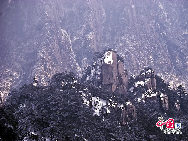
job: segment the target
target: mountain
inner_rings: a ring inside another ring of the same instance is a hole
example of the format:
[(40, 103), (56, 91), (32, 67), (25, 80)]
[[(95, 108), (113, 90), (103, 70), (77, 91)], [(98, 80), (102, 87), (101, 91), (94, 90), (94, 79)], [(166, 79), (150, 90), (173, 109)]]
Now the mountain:
[[(38, 80), (34, 79), (33, 83), (23, 85), (22, 87), (12, 90), (7, 99), (0, 107), (0, 129), (4, 129), (0, 131), (0, 140), (50, 140), (61, 140), (65, 141), (72, 140), (90, 141), (95, 140), (103, 141), (114, 140), (120, 141), (129, 140), (187, 140), (188, 127), (187, 117), (188, 119), (188, 108), (187, 104), (188, 100), (188, 96), (184, 87), (180, 85), (176, 88), (171, 88), (161, 77), (157, 75), (153, 69), (148, 67), (141, 70), (139, 75), (128, 77), (127, 71), (123, 68), (123, 60), (114, 50), (108, 50), (101, 53), (96, 54), (93, 64), (85, 70), (82, 77), (80, 77), (71, 72), (57, 73), (51, 79), (48, 85), (43, 86)], [(168, 126), (169, 119), (173, 119), (175, 123), (181, 123), (182, 128), (178, 129), (161, 128), (159, 122), (165, 121), (165, 127)], [(159, 129), (156, 125), (160, 127)]]
[(88, 67), (82, 77), (82, 81), (89, 83), (91, 83), (97, 87), (105, 89), (109, 92), (127, 93), (128, 77), (128, 75), (127, 70), (124, 70), (124, 62), (122, 58), (116, 52), (112, 50), (108, 50), (101, 53), (95, 53), (95, 58), (92, 65)]
[(188, 49), (187, 22), (188, 4), (187, 0), (174, 0), (173, 2), (169, 0), (142, 0), (141, 2), (136, 0), (124, 0), (120, 1), (114, 0), (89, 0), (85, 1), (79, 0), (75, 1), (71, 0), (34, 0), (30, 1), (12, 0), (2, 0), (0, 6), (0, 61), (0, 82), (1, 96), (4, 100), (11, 89), (30, 82), (35, 76), (42, 85), (47, 85), (49, 80), (55, 73), (67, 71), (74, 71), (80, 76), (84, 67), (88, 66), (92, 61), (92, 57), (95, 52), (100, 52), (106, 49), (111, 48), (118, 52), (123, 58), (125, 67), (130, 74), (137, 75), (144, 66), (150, 66), (167, 82), (174, 86), (181, 84), (187, 87), (188, 81)]

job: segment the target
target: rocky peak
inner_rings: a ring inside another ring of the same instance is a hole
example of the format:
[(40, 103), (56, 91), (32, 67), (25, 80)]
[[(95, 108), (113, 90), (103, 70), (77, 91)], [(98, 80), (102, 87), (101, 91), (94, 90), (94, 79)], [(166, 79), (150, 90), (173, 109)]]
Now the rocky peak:
[(93, 64), (90, 68), (86, 75), (88, 75), (85, 77), (86, 81), (90, 80), (95, 85), (98, 87), (102, 87), (106, 89), (107, 91), (112, 92), (117, 92), (123, 94), (127, 93), (128, 76), (127, 72), (124, 68), (124, 64), (122, 59), (121, 58), (115, 51), (111, 50), (108, 50), (103, 53), (104, 54), (96, 55), (98, 56), (95, 60)]
[(114, 51), (106, 51), (104, 54), (104, 63), (102, 65), (102, 83), (103, 87), (107, 88), (110, 92), (114, 92), (116, 91), (120, 93), (126, 93), (127, 89), (127, 86), (128, 80), (126, 71), (124, 70), (124, 66), (123, 62), (118, 58), (120, 58), (118, 54)]

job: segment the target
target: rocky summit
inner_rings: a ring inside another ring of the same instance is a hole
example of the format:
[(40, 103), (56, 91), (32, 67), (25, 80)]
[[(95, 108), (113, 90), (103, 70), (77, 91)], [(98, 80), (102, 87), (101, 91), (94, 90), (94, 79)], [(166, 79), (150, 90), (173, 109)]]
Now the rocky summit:
[(122, 58), (116, 52), (112, 50), (107, 50), (109, 51), (106, 51), (102, 54), (101, 52), (100, 55), (99, 54), (97, 59), (96, 57), (91, 67), (88, 67), (88, 68), (85, 75), (82, 77), (86, 79), (83, 81), (92, 81), (93, 84), (98, 87), (102, 87), (108, 91), (111, 92), (116, 92), (124, 94), (126, 94), (127, 90), (128, 80), (128, 75), (127, 70), (124, 69), (124, 62)]

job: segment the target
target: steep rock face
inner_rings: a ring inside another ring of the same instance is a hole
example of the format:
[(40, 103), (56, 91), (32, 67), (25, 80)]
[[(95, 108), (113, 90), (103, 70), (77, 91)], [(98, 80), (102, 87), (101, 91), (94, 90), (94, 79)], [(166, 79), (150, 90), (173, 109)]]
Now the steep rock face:
[[(1, 95), (4, 96), (4, 89), (8, 90), (12, 87), (31, 81), (33, 76), (38, 76), (42, 84), (47, 83), (47, 78), (56, 72), (68, 70), (78, 71), (74, 66), (78, 64), (83, 68), (92, 62), (92, 54), (97, 51), (101, 51), (108, 48), (112, 48), (120, 53), (120, 55), (127, 61), (123, 62), (130, 74), (136, 74), (145, 66), (150, 66), (155, 69), (157, 74), (160, 74), (167, 82), (173, 80), (172, 86), (183, 82), (188, 85), (188, 65), (187, 22), (188, 4), (187, 0), (176, 0), (172, 2), (168, 0), (143, 0), (142, 2), (135, 0), (120, 1), (112, 0), (105, 0), (101, 1), (95, 0), (86, 0), (88, 1), (79, 0), (75, 1), (71, 0), (34, 0), (30, 1), (12, 0), (2, 0), (0, 4), (0, 46), (1, 50), (0, 55), (0, 74)], [(62, 28), (66, 42), (61, 43), (61, 30)]]
[(118, 66), (117, 63), (117, 54), (111, 51), (109, 51), (105, 53), (104, 56), (104, 63), (102, 65), (102, 82), (103, 86), (107, 86), (106, 87), (109, 91), (114, 92), (116, 88), (118, 82), (117, 79), (118, 79), (117, 76), (118, 72), (117, 69), (118, 71), (117, 66)]
[(124, 64), (121, 58), (116, 52), (112, 50), (107, 50), (109, 51), (106, 51), (97, 56), (92, 66), (88, 67), (88, 72), (87, 70), (85, 75), (84, 73), (83, 79), (84, 77), (84, 81), (89, 81), (95, 85), (97, 87), (101, 87), (110, 92), (117, 92), (121, 94), (126, 94), (127, 90), (128, 80), (128, 76), (127, 72), (124, 68)]
[(102, 65), (102, 82), (103, 86), (109, 90), (111, 92), (119, 91), (117, 92), (122, 93), (126, 93), (127, 89), (126, 89), (128, 82), (128, 76), (125, 72), (124, 68), (123, 63), (122, 61), (118, 59), (118, 56), (116, 52), (112, 51), (106, 51), (104, 55), (104, 63)]

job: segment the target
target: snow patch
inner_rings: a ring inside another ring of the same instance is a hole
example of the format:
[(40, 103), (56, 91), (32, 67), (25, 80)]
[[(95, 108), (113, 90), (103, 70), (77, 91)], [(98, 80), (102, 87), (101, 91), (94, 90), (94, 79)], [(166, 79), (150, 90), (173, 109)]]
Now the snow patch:
[(98, 97), (92, 97), (92, 103), (94, 112), (95, 110), (94, 115), (96, 115), (100, 116), (100, 111), (102, 108), (103, 106), (107, 111), (107, 113), (110, 113), (110, 111), (107, 107), (107, 105), (106, 107), (107, 103), (106, 100), (101, 99)]
[(160, 95), (161, 98), (165, 97), (165, 96), (162, 92)]
[(137, 101), (140, 102), (141, 102), (141, 98), (137, 98)]
[(139, 85), (144, 86), (145, 84), (145, 82), (143, 81), (137, 81), (139, 82), (135, 82), (135, 87), (138, 87)]
[(133, 92), (134, 88), (135, 87), (132, 87), (128, 90), (131, 92)]
[(153, 70), (149, 69), (145, 72), (149, 74), (153, 72), (151, 71)]
[(125, 103), (127, 104), (125, 105), (131, 105), (133, 104), (129, 101)]
[(159, 2), (159, 7), (162, 9), (164, 9), (163, 5)]
[(109, 51), (105, 53), (104, 56), (104, 62), (107, 64), (112, 64), (113, 62), (112, 55), (112, 51)]
[[(107, 108), (108, 104), (107, 106), (107, 101), (102, 99), (98, 97), (92, 97), (91, 99), (92, 107), (93, 111), (94, 109), (94, 114), (93, 115), (101, 116), (100, 115), (100, 110), (103, 108), (105, 108), (107, 113), (110, 113), (110, 111), (108, 107)], [(83, 104), (87, 105), (88, 107), (90, 105), (90, 101), (87, 99), (86, 94), (81, 91), (78, 91), (82, 93), (81, 95), (83, 100)]]
[(37, 83), (33, 83), (33, 86), (37, 86)]

